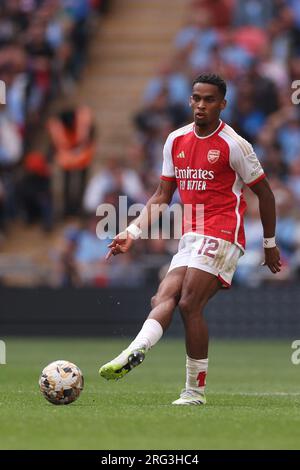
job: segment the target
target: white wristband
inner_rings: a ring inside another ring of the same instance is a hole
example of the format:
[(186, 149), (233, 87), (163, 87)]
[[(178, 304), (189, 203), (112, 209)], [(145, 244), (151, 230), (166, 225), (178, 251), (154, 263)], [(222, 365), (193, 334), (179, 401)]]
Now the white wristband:
[(272, 248), (276, 247), (276, 244), (275, 237), (271, 237), (273, 238), (263, 238), (263, 247), (266, 248)]
[(128, 233), (132, 236), (132, 238), (136, 240), (137, 239), (141, 237), (142, 231), (138, 226), (134, 224), (130, 224), (126, 229)]

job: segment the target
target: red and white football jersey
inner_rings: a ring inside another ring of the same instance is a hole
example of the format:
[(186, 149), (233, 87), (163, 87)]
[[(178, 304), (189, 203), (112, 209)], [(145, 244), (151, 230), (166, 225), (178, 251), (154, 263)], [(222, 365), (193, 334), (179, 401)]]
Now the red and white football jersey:
[[(194, 122), (173, 132), (168, 136), (164, 148), (164, 158), (161, 178), (167, 180), (176, 180), (182, 203), (193, 209), (185, 212), (184, 233), (195, 232), (229, 241), (245, 249), (245, 238), (243, 218), (246, 206), (243, 194), (243, 184), (253, 185), (265, 177), (264, 172), (251, 145), (234, 131), (230, 126), (220, 121), (220, 125), (212, 134), (205, 137), (200, 137), (195, 133)], [(203, 223), (200, 229), (197, 220), (198, 207), (203, 207), (204, 213)]]

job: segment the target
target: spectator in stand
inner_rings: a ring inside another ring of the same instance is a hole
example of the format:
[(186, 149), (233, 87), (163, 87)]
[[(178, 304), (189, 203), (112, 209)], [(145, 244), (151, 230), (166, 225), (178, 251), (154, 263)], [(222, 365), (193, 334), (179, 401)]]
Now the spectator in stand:
[(253, 90), (256, 107), (263, 113), (268, 116), (273, 113), (279, 109), (279, 97), (278, 90), (273, 80), (261, 75), (260, 70), (260, 60), (253, 59), (252, 63), (243, 80), (248, 82), (249, 86), (252, 86)]
[(289, 105), (283, 107), (277, 112), (271, 115), (266, 124), (268, 129), (272, 136), (279, 144), (282, 150), (282, 160), (288, 165), (289, 165), (299, 158), (300, 150), (300, 119), (297, 107), (289, 104)]
[(70, 228), (65, 231), (64, 236), (62, 243), (62, 247), (59, 252), (57, 256), (55, 256), (57, 263), (57, 280), (54, 282), (60, 287), (74, 287), (78, 288), (83, 286), (79, 275), (75, 259), (79, 234), (79, 230), (74, 228)]
[[(17, 126), (9, 117), (5, 110), (0, 113), (0, 168), (7, 168), (11, 167), (20, 161), (22, 154), (22, 140), (21, 135)], [(1, 69), (0, 71), (0, 77), (1, 75)]]
[(197, 10), (204, 10), (208, 11), (212, 19), (212, 23), (216, 28), (220, 29), (224, 29), (230, 26), (232, 20), (233, 10), (235, 6), (235, 0), (192, 0), (190, 4), (192, 15), (197, 14)]
[(263, 235), (258, 205), (255, 197), (251, 191), (245, 190), (245, 197), (248, 205), (245, 221), (245, 231), (247, 235), (247, 249), (244, 255), (240, 258), (234, 280), (239, 284), (247, 285), (249, 287), (256, 287), (260, 285), (262, 281), (262, 270), (259, 270), (258, 267), (262, 261), (261, 239)]
[(0, 53), (0, 76), (6, 86), (6, 106), (3, 111), (11, 122), (15, 125), (19, 132), (20, 137), (24, 138), (25, 132), (27, 111), (26, 106), (28, 80), (26, 73), (26, 66), (27, 56), (24, 50), (17, 44), (11, 43), (4, 48)]
[(72, 45), (73, 51), (68, 64), (68, 69), (71, 76), (76, 80), (80, 79), (82, 69), (85, 64), (86, 60), (88, 42), (89, 34), (88, 35), (89, 22), (88, 22), (91, 11), (91, 6), (90, 1), (84, 0), (62, 0), (65, 12), (72, 22), (72, 26), (69, 38)]
[(288, 70), (281, 58), (276, 56), (272, 54), (271, 44), (269, 43), (263, 51), (262, 50), (260, 55), (261, 61), (259, 65), (259, 72), (263, 77), (268, 79), (272, 81), (278, 90), (287, 89), (289, 86), (289, 79)]
[(40, 220), (45, 231), (51, 231), (53, 224), (53, 208), (51, 186), (51, 171), (44, 155), (39, 152), (31, 152), (24, 158), (24, 167), (25, 173), (18, 187), (19, 203), (24, 212), (25, 218), (28, 223), (31, 223), (37, 220)]
[(234, 22), (235, 26), (255, 25), (257, 27), (264, 29), (273, 18), (275, 14), (275, 5), (273, 0), (238, 0), (235, 5), (234, 13)]
[(300, 222), (294, 215), (299, 215), (299, 209), (297, 212), (294, 196), (291, 190), (281, 181), (275, 177), (270, 179), (276, 202), (278, 219), (277, 224), (277, 234), (278, 242), (288, 258), (290, 262), (295, 248), (300, 246), (299, 232)]
[(149, 104), (152, 102), (165, 90), (169, 104), (175, 106), (180, 105), (185, 109), (188, 105), (188, 99), (190, 95), (190, 85), (188, 77), (180, 69), (180, 63), (176, 57), (168, 61), (164, 61), (160, 66), (157, 75), (149, 81), (145, 91), (144, 98), (145, 104)]
[(15, 184), (16, 178), (15, 169), (22, 156), (23, 146), (21, 128), (17, 119), (18, 114), (17, 111), (19, 108), (16, 100), (12, 99), (14, 95), (11, 88), (14, 81), (14, 76), (13, 65), (5, 60), (1, 64), (1, 59), (5, 58), (0, 53), (0, 78), (6, 85), (6, 95), (7, 105), (1, 105), (0, 114), (0, 175), (1, 181), (0, 222), (2, 229), (6, 228), (6, 225), (9, 220), (15, 217), (17, 209), (16, 204)]
[(235, 37), (235, 31), (232, 27), (222, 34), (222, 43), (219, 47), (220, 51), (220, 55), (223, 61), (230, 69), (232, 73), (235, 78), (239, 77), (244, 72), (248, 69), (251, 63), (252, 56), (249, 51), (239, 44)]
[(66, 230), (64, 236), (64, 245), (59, 257), (61, 277), (61, 285), (78, 287), (86, 285), (100, 285), (105, 286), (107, 283), (105, 257), (107, 250), (107, 246), (108, 240), (100, 240), (96, 234), (96, 227), (98, 220), (94, 215), (84, 220), (81, 228), (71, 227)]
[(288, 122), (283, 123), (279, 130), (278, 137), (279, 142), (282, 147), (284, 155), (283, 159), (290, 165), (299, 158), (300, 150), (300, 128), (299, 115), (296, 109), (293, 109), (293, 111), (287, 121)]
[(300, 206), (300, 154), (291, 164), (289, 168), (289, 171), (287, 179), (287, 184), (289, 188), (292, 192), (294, 197), (297, 201), (297, 204), (299, 208)]
[(37, 18), (35, 18), (31, 23), (26, 34), (25, 46), (29, 57), (30, 57), (29, 68), (29, 89), (28, 106), (32, 123), (35, 125), (40, 118), (39, 113), (45, 105), (50, 97), (53, 77), (53, 69), (54, 51), (46, 37), (46, 24)]
[(256, 136), (261, 128), (265, 124), (266, 116), (260, 108), (257, 105), (254, 95), (251, 90), (242, 89), (240, 88), (238, 92), (237, 105), (237, 109), (234, 115), (235, 122), (234, 124), (234, 128), (249, 141), (253, 144)]
[(287, 9), (291, 19), (292, 24), (291, 25), (291, 43), (292, 49), (296, 55), (300, 56), (300, 4), (298, 0), (287, 0)]
[(54, 153), (55, 159), (63, 173), (64, 185), (64, 215), (73, 215), (80, 214), (82, 207), (82, 199), (86, 184), (87, 172), (95, 153), (94, 125), (91, 110), (85, 106), (79, 106), (75, 108), (66, 109), (57, 115), (49, 119), (48, 124), (48, 128), (54, 148)]
[(191, 68), (193, 75), (209, 67), (211, 54), (214, 49), (221, 41), (221, 34), (212, 24), (212, 15), (210, 11), (204, 8), (198, 10), (192, 18), (189, 25), (181, 30), (177, 35), (175, 39), (175, 47), (180, 51), (185, 51), (188, 58), (188, 66)]
[[(92, 177), (87, 186), (84, 196), (84, 208), (87, 213), (95, 214), (97, 207), (107, 199), (108, 194), (124, 195), (128, 197), (128, 205), (132, 204), (136, 202), (143, 202), (146, 198), (142, 182), (137, 172), (127, 167), (124, 162), (116, 158), (111, 158), (106, 161), (105, 167)], [(115, 202), (118, 207), (118, 197)]]
[(134, 119), (137, 128), (146, 139), (149, 137), (155, 137), (165, 123), (169, 123), (173, 127), (179, 127), (185, 124), (188, 118), (190, 113), (187, 109), (186, 105), (172, 103), (169, 98), (168, 88), (161, 88), (160, 90), (145, 107), (141, 111), (137, 113)]

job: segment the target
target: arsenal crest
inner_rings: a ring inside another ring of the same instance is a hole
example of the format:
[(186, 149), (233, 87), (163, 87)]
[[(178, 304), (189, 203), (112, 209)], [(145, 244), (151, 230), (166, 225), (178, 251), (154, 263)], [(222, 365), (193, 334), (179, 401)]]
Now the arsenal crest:
[(216, 163), (220, 156), (220, 150), (209, 150), (207, 157), (208, 161), (212, 164)]

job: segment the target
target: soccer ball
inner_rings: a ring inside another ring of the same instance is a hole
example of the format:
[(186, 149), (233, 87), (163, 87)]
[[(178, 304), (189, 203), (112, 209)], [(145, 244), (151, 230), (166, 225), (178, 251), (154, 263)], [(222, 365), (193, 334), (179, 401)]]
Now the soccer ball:
[(56, 405), (69, 404), (75, 401), (79, 396), (82, 390), (83, 390), (84, 382), (83, 376), (81, 370), (74, 364), (68, 361), (59, 360), (51, 363), (43, 369), (39, 381), (40, 390), (45, 398), (51, 403)]

